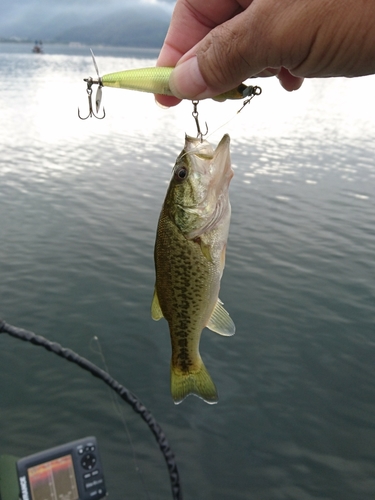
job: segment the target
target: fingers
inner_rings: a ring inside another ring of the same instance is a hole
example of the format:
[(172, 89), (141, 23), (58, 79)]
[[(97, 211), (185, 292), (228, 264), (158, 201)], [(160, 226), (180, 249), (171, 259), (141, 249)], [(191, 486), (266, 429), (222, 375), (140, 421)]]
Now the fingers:
[[(303, 79), (292, 75), (292, 69), (305, 57), (312, 40), (302, 35), (306, 28), (306, 21), (310, 14), (302, 3), (292, 1), (276, 3), (272, 0), (262, 0), (251, 4), (245, 10), (213, 29), (181, 58), (171, 76), (170, 85), (174, 94), (180, 98), (201, 99), (212, 97), (234, 88), (249, 77), (277, 75), (283, 87), (289, 91), (298, 89), (302, 85)], [(296, 21), (299, 17), (302, 21), (298, 28)]]
[(297, 90), (302, 86), (304, 79), (305, 78), (295, 76), (291, 74), (288, 70), (283, 67), (282, 67), (278, 73), (276, 75), (280, 82), (283, 88), (288, 91), (293, 91)]
[(252, 5), (248, 9), (235, 17), (211, 30), (204, 39), (187, 52), (178, 62), (176, 68), (171, 75), (170, 84), (173, 93), (180, 98), (201, 99), (214, 96), (229, 90), (236, 86), (248, 77), (256, 75), (265, 69), (264, 60), (268, 63), (266, 67), (278, 68), (281, 64), (276, 60), (271, 60), (269, 54), (265, 54), (267, 44), (267, 40), (260, 41), (258, 34), (262, 27), (258, 24), (253, 23), (252, 14)]
[[(298, 89), (302, 84), (304, 77), (360, 76), (375, 73), (374, 41), (375, 33), (375, 0), (346, 0), (340, 3), (329, 0), (230, 0), (178, 0), (170, 28), (158, 64), (176, 66), (169, 81), (173, 94), (179, 98), (200, 99), (212, 97), (230, 90), (249, 77), (276, 75), (284, 88), (290, 91)], [(164, 105), (171, 105), (177, 102), (174, 98), (158, 98)]]
[[(237, 0), (227, 0), (218, 2), (213, 10), (209, 2), (198, 0), (179, 0), (176, 5), (173, 14), (170, 26), (156, 64), (158, 66), (165, 66), (174, 67), (185, 53), (187, 52), (199, 42), (216, 26), (232, 17), (242, 10)], [(179, 103), (180, 99), (174, 97), (158, 95), (155, 97), (157, 102), (163, 106), (173, 106)], [(245, 0), (245, 4), (250, 2), (250, 0)]]
[[(222, 0), (214, 5), (210, 2), (199, 0), (180, 0), (176, 4), (172, 17), (171, 23), (158, 59), (157, 66), (175, 66), (180, 58), (207, 35), (212, 29), (231, 18), (243, 10), (237, 0)], [(244, 3), (251, 3), (248, 1)]]
[(155, 95), (155, 100), (157, 104), (161, 107), (165, 107), (167, 108), (172, 107), (180, 103), (181, 99), (176, 98), (176, 97), (164, 95), (158, 95)]

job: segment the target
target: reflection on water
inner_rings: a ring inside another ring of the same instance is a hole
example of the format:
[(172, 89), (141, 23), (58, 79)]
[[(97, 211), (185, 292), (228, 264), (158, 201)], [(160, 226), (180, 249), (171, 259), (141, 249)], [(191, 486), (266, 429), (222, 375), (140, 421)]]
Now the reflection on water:
[[(234, 338), (223, 338), (204, 331), (201, 352), (219, 390), (220, 403), (213, 408), (194, 397), (175, 407), (169, 394), (169, 342), (166, 322), (152, 322), (149, 313), (154, 281), (153, 247), (157, 218), (175, 158), (181, 150), (185, 132), (195, 134), (191, 102), (167, 111), (156, 106), (151, 95), (112, 89), (102, 90), (107, 119), (79, 121), (76, 108), (87, 109), (84, 77), (94, 73), (89, 52), (48, 50), (42, 57), (0, 46), (1, 109), (0, 134), (0, 237), (1, 294), (0, 315), (8, 322), (28, 328), (72, 348), (102, 366), (102, 361), (92, 337), (97, 336), (112, 375), (140, 396), (164, 428), (178, 459), (186, 499), (304, 499), (323, 498), (338, 500), (372, 499), (375, 490), (374, 431), (375, 370), (374, 366), (375, 270), (373, 257), (375, 248), (374, 79), (307, 81), (299, 92), (288, 94), (273, 80), (262, 81), (263, 94), (237, 115), (238, 103), (201, 102), (199, 108), (201, 121), (207, 121), (214, 144), (228, 131), (235, 174), (231, 184), (232, 220), (221, 297), (237, 326)], [(89, 434), (98, 436), (111, 497), (169, 499), (169, 485), (164, 463), (148, 429), (128, 408), (121, 408), (131, 435), (130, 443), (108, 390), (76, 368), (35, 348), (1, 337), (1, 422), (0, 453), (23, 455)], [(154, 54), (95, 51), (101, 73), (154, 64)], [(135, 470), (134, 451), (141, 474)]]

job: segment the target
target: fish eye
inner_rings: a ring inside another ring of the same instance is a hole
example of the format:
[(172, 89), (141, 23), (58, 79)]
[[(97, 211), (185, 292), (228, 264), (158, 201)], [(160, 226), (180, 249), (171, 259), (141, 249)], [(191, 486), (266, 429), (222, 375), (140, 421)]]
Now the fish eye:
[(188, 170), (183, 166), (181, 166), (177, 168), (175, 172), (175, 175), (178, 180), (182, 180), (186, 179), (186, 178), (188, 174)]

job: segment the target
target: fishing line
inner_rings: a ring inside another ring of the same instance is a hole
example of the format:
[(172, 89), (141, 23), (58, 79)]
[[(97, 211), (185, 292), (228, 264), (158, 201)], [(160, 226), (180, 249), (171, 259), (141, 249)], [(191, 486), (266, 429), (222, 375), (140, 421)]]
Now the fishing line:
[(221, 125), (212, 132), (207, 135), (207, 139), (208, 139), (217, 132), (225, 126), (226, 126), (236, 118), (238, 114), (238, 112), (227, 121)]
[(237, 117), (238, 114), (242, 111), (244, 107), (251, 103), (251, 101), (254, 97), (262, 94), (262, 90), (261, 87), (255, 86), (249, 86), (245, 88), (250, 91), (247, 95), (245, 94), (246, 98), (243, 102), (241, 107), (234, 116), (214, 130), (214, 131), (208, 134), (208, 129), (207, 122), (205, 122), (206, 128), (206, 132), (204, 135), (201, 131), (199, 123), (199, 115), (197, 109), (199, 102), (197, 99), (192, 101), (193, 106), (193, 110), (192, 115), (195, 121), (197, 129), (197, 136), (203, 143), (203, 137), (206, 137), (206, 141), (208, 139), (219, 130), (225, 126), (226, 126)]
[[(234, 115), (228, 120), (221, 125), (212, 132), (207, 135), (207, 139), (208, 139), (214, 134), (221, 129), (226, 126), (234, 120), (243, 109), (245, 106), (249, 104), (254, 95), (253, 96), (245, 101), (240, 109), (237, 111), (235, 115)], [(260, 94), (255, 94), (258, 95)]]
[[(118, 416), (122, 423), (132, 452), (133, 464), (135, 470), (141, 483), (145, 493), (148, 499), (150, 500), (150, 496), (145, 482), (142, 469), (139, 466), (136, 452), (131, 436), (124, 414), (117, 398), (115, 398), (113, 393), (114, 392), (110, 391), (110, 399), (115, 412)], [(95, 335), (91, 340), (89, 345), (92, 352), (99, 356), (106, 372), (109, 374), (109, 370), (101, 345), (99, 338)], [(97, 350), (94, 345), (94, 344), (96, 344)]]
[(151, 413), (132, 392), (120, 384), (105, 371), (100, 368), (90, 361), (82, 357), (73, 351), (34, 333), (11, 325), (0, 319), (0, 333), (6, 333), (15, 338), (32, 343), (34, 345), (42, 347), (51, 352), (77, 365), (81, 368), (89, 372), (95, 377), (100, 379), (113, 390), (145, 421), (155, 438), (164, 457), (168, 469), (173, 500), (183, 500), (183, 496), (180, 481), (179, 473), (174, 454), (162, 429)]

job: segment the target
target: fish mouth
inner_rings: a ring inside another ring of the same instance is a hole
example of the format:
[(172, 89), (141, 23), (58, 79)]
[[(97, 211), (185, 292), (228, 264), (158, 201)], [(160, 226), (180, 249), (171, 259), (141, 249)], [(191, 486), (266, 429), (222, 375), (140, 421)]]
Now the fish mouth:
[(186, 235), (188, 239), (193, 239), (204, 233), (214, 229), (220, 222), (225, 217), (230, 213), (229, 193), (228, 193), (230, 181), (233, 176), (233, 172), (230, 159), (230, 138), (228, 134), (225, 134), (214, 151), (212, 147), (206, 140), (202, 142), (198, 139), (186, 137), (185, 150), (195, 157), (190, 159), (194, 165), (194, 169), (206, 178), (206, 184), (203, 195), (199, 203), (192, 206), (184, 206), (183, 209), (200, 217), (201, 224), (193, 229)]
[(206, 174), (210, 176), (210, 185), (213, 187), (222, 181), (228, 184), (233, 176), (233, 172), (230, 159), (230, 136), (226, 133), (222, 138), (215, 150), (208, 141), (186, 135), (185, 138), (185, 145), (184, 150), (185, 154), (190, 156), (194, 164), (194, 169), (202, 174)]
[(219, 203), (221, 198), (225, 198), (228, 194), (229, 185), (234, 173), (231, 165), (230, 152), (230, 138), (228, 134), (225, 134), (214, 151), (213, 159), (210, 164), (210, 179), (209, 192), (216, 197)]
[(219, 180), (219, 176), (221, 182), (225, 183), (228, 189), (230, 181), (234, 174), (231, 164), (230, 153), (230, 136), (227, 134), (225, 134), (215, 150), (214, 155), (214, 174), (213, 178)]

